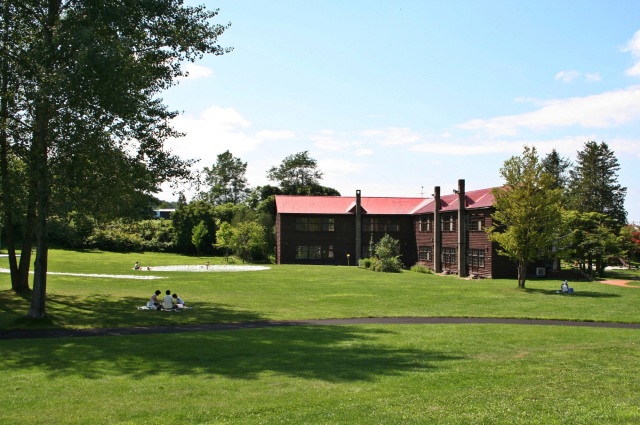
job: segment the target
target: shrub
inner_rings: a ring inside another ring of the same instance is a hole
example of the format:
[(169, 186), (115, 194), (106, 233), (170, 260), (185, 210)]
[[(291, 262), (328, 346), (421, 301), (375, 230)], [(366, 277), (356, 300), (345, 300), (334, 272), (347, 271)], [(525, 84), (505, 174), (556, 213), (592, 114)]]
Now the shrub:
[(372, 264), (371, 269), (378, 272), (387, 272), (400, 273), (404, 267), (402, 263), (399, 259), (399, 255), (394, 257), (376, 259), (374, 263)]
[(359, 260), (359, 267), (362, 268), (366, 269), (370, 269), (372, 264), (372, 260), (369, 258), (364, 258)]
[(412, 266), (410, 270), (415, 272), (422, 273), (431, 274), (432, 272), (432, 270), (428, 267), (422, 264), (421, 264), (418, 263), (413, 266)]

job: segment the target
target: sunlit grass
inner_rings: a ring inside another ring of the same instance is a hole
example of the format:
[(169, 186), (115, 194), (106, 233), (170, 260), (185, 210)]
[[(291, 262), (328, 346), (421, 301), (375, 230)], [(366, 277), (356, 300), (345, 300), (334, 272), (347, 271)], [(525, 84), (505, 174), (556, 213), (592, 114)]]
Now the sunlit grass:
[[(637, 330), (575, 327), (471, 324), (463, 325), (413, 325), (309, 326), (111, 337), (0, 340), (0, 398), (3, 402), (0, 423), (12, 424), (156, 424), (160, 423), (231, 424), (483, 424), (631, 424), (640, 422), (640, 335)], [(18, 327), (114, 327), (323, 318), (424, 316), (539, 318), (640, 323), (640, 288), (617, 287), (595, 282), (572, 282), (576, 295), (556, 294), (560, 281), (531, 279), (526, 290), (518, 290), (513, 280), (463, 280), (456, 277), (416, 273), (380, 274), (351, 267), (273, 266), (268, 271), (236, 273), (138, 272), (164, 277), (156, 281), (114, 278), (49, 275), (48, 302), (49, 322), (25, 322), (28, 301), (7, 289), (0, 291), (0, 330)], [(133, 275), (133, 263), (160, 265), (219, 263), (221, 259), (185, 257), (169, 254), (143, 254), (83, 253), (52, 250), (51, 271)], [(155, 289), (172, 289), (195, 308), (178, 313), (137, 310)], [(10, 285), (7, 274), (0, 276), (6, 288)]]

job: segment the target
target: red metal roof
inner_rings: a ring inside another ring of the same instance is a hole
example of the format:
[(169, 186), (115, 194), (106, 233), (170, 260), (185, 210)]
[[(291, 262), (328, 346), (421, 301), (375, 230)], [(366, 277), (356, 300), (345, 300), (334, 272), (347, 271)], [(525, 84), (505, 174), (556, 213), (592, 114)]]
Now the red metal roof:
[[(275, 199), (278, 213), (291, 214), (355, 214), (356, 196), (311, 196), (277, 195)], [(404, 198), (382, 197), (361, 197), (361, 204), (364, 214), (387, 215), (404, 215), (421, 214), (433, 212), (435, 202), (434, 198)], [(472, 209), (490, 207), (493, 203), (494, 199), (490, 188), (472, 191), (466, 193), (466, 209)], [(458, 194), (441, 196), (441, 211), (458, 211)]]
[[(488, 188), (466, 192), (465, 197), (465, 204), (466, 209), (475, 209), (491, 207), (495, 201), (492, 192), (493, 188)], [(459, 211), (459, 195), (454, 193), (441, 196), (441, 212)], [(435, 199), (430, 198), (430, 202), (415, 212), (415, 214), (433, 213), (435, 208)]]

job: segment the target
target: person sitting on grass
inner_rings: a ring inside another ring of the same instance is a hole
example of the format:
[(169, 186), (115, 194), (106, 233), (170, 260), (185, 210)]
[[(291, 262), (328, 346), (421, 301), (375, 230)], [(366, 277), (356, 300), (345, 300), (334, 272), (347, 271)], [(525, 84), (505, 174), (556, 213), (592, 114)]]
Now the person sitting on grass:
[(564, 293), (573, 293), (573, 288), (569, 287), (567, 280), (565, 280), (561, 285), (561, 292)]
[(152, 309), (160, 309), (160, 303), (158, 299), (158, 297), (161, 293), (160, 289), (155, 291), (155, 292), (151, 297), (147, 304), (147, 308)]
[(170, 290), (166, 290), (166, 294), (163, 300), (162, 308), (166, 310), (170, 310), (174, 309), (173, 302), (173, 297), (171, 296), (171, 292)]
[(186, 307), (184, 302), (175, 292), (173, 295), (174, 302), (177, 308), (182, 308)]

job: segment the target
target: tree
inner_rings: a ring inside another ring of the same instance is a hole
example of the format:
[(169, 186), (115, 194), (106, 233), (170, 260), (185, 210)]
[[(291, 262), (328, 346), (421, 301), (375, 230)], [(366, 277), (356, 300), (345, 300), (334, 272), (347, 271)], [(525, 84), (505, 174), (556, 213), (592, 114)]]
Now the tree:
[[(11, 79), (3, 78), (0, 95), (6, 110), (2, 112), (3, 126), (9, 133), (2, 136), (0, 156), (13, 152), (26, 162), (28, 176), (27, 204), (21, 261), (19, 267), (10, 259), (11, 275), (22, 279), (28, 272), (32, 235), (35, 239), (36, 254), (30, 317), (45, 316), (47, 256), (47, 221), (54, 204), (52, 193), (78, 193), (85, 195), (67, 199), (72, 204), (74, 199), (87, 200), (87, 186), (95, 191), (111, 187), (133, 188), (143, 195), (155, 191), (163, 181), (188, 177), (189, 163), (174, 156), (163, 147), (164, 139), (180, 135), (170, 127), (170, 121), (177, 113), (168, 110), (156, 96), (185, 74), (180, 63), (194, 60), (206, 53), (222, 54), (228, 51), (217, 44), (217, 39), (227, 27), (210, 23), (218, 11), (207, 11), (203, 6), (185, 7), (180, 0), (152, 0), (141, 2), (130, 0), (107, 0), (96, 2), (85, 0), (51, 0), (44, 2), (5, 0), (3, 7), (3, 29), (2, 63), (10, 70)], [(121, 194), (106, 191), (98, 201), (112, 205), (124, 204)], [(13, 200), (4, 199), (5, 221)], [(109, 164), (95, 162), (93, 153)], [(7, 119), (17, 124), (6, 126)], [(77, 176), (66, 175), (72, 169)], [(103, 179), (94, 180), (96, 173)]]
[(631, 268), (631, 263), (634, 261), (638, 261), (638, 256), (640, 253), (640, 226), (634, 223), (623, 227), (620, 232), (621, 244), (623, 255), (627, 262), (629, 268)]
[(555, 181), (552, 176), (544, 172), (543, 167), (539, 160), (535, 147), (525, 146), (522, 155), (512, 157), (506, 161), (500, 170), (500, 174), (504, 180), (504, 186), (493, 190), (495, 211), (493, 215), (495, 223), (488, 231), (490, 240), (498, 243), (500, 247), (498, 253), (512, 259), (517, 265), (519, 288), (525, 288), (528, 265), (545, 253), (549, 253), (559, 234), (562, 222), (561, 211), (561, 190), (553, 187)]
[(207, 200), (215, 205), (219, 205), (227, 203), (238, 204), (242, 202), (248, 197), (249, 191), (245, 175), (247, 166), (247, 162), (243, 163), (239, 158), (235, 158), (228, 150), (223, 153), (218, 155), (216, 163), (210, 168), (204, 167), (205, 182), (210, 188), (208, 192), (201, 193), (201, 198)]
[(611, 232), (612, 220), (604, 214), (596, 212), (582, 212), (570, 210), (563, 213), (564, 227), (567, 231), (563, 240), (563, 245), (559, 253), (564, 258), (578, 263), (582, 272), (592, 278), (594, 274), (593, 266), (595, 261), (597, 275), (603, 275), (606, 263), (602, 259), (611, 256), (618, 257), (621, 253), (621, 240), (619, 236)]
[(216, 232), (216, 240), (215, 247), (222, 248), (225, 252), (224, 256), (226, 261), (228, 262), (229, 249), (231, 248), (233, 235), (233, 229), (230, 223), (226, 222), (222, 222), (218, 219), (216, 222), (218, 226), (218, 230)]
[(263, 227), (259, 223), (251, 221), (242, 222), (233, 228), (233, 233), (231, 239), (231, 246), (234, 252), (240, 255), (243, 261), (243, 262), (252, 260), (254, 251), (264, 250), (266, 246), (266, 241)]
[(192, 230), (192, 235), (191, 240), (194, 246), (196, 247), (197, 255), (200, 256), (200, 248), (202, 245), (204, 238), (207, 236), (208, 232), (206, 225), (204, 221), (200, 221)]
[(570, 173), (570, 207), (580, 212), (598, 212), (606, 215), (613, 220), (612, 231), (617, 234), (621, 227), (626, 225), (626, 212), (624, 208), (624, 204), (627, 188), (619, 185), (617, 173), (620, 168), (617, 158), (604, 141), (598, 144), (594, 141), (589, 141), (585, 145), (583, 150), (578, 152), (575, 167)]
[(283, 194), (294, 195), (307, 195), (311, 194), (311, 188), (315, 186), (319, 186), (319, 182), (324, 174), (317, 169), (317, 161), (309, 156), (308, 151), (303, 151), (286, 157), (279, 166), (275, 166), (270, 168), (267, 174), (268, 179), (279, 183)]
[(555, 148), (542, 160), (543, 171), (550, 175), (553, 179), (552, 188), (559, 188), (564, 190), (568, 187), (569, 170), (572, 163), (566, 158), (561, 157)]

